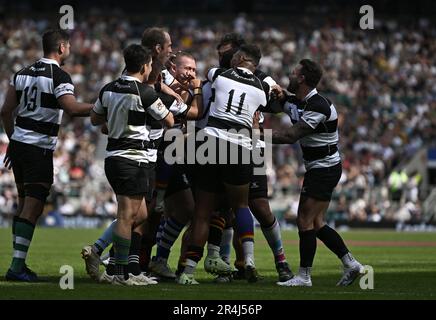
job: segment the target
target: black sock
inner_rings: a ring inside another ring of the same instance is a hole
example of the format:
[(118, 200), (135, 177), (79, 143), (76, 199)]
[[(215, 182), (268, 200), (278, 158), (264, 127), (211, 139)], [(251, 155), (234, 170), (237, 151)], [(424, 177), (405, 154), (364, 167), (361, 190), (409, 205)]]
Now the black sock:
[(179, 260), (176, 272), (175, 271), (176, 276), (180, 275), (184, 270), (185, 266), (185, 259), (183, 258), (184, 259), (179, 259)]
[(299, 232), (300, 242), (299, 241), (300, 259), (300, 267), (306, 268), (308, 267), (312, 267), (314, 258), (316, 251), (317, 242), (316, 237), (316, 232), (313, 228), (312, 230), (310, 230)]
[(187, 249), (187, 251), (185, 255), (186, 259), (189, 259), (194, 261), (198, 263), (201, 259), (203, 255), (203, 248), (198, 246), (193, 245), (189, 245)]
[(141, 240), (142, 236), (138, 233), (136, 232), (132, 232), (131, 237), (131, 241), (129, 254), (128, 263), (128, 272), (131, 273), (136, 276), (140, 274), (141, 270), (139, 262), (139, 258), (141, 245)]
[(113, 245), (110, 249), (109, 254), (109, 264), (107, 266), (106, 271), (108, 275), (115, 275), (115, 264), (114, 249)]
[(15, 246), (15, 239), (16, 229), (15, 231), (16, 227), (16, 223), (18, 216), (14, 216), (12, 222), (12, 227), (13, 243), (13, 249)]
[(97, 249), (97, 253), (100, 257), (102, 253), (103, 253), (104, 249), (100, 247), (96, 242), (94, 245), (94, 247)]
[(115, 275), (120, 276), (124, 276), (125, 279), (128, 279), (128, 275), (126, 278), (126, 267), (127, 267), (126, 265), (116, 264), (115, 265)]
[(333, 229), (331, 228), (327, 225), (326, 225), (319, 229), (316, 235), (331, 251), (337, 255), (339, 259), (346, 255), (349, 251), (340, 235)]
[(154, 245), (154, 241), (152, 243), (150, 237), (145, 234), (143, 234), (141, 239), (140, 258), (140, 266), (142, 271), (147, 272), (150, 270), (148, 268), (151, 257), (152, 249)]

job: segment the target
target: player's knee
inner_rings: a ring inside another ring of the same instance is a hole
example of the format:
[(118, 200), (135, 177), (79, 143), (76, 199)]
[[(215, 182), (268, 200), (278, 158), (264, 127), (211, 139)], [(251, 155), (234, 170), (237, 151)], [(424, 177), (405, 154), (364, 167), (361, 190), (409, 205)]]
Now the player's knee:
[(297, 224), (298, 228), (300, 231), (304, 231), (309, 230), (314, 228), (314, 221), (303, 215), (299, 215), (297, 218)]
[(317, 231), (321, 229), (325, 224), (324, 219), (320, 218), (316, 218), (318, 219), (315, 219), (314, 224), (314, 229)]
[(273, 225), (275, 221), (275, 218), (271, 211), (268, 207), (262, 206), (257, 206), (251, 203), (250, 204), (250, 209), (253, 208), (251, 211), (262, 227), (269, 227)]
[(147, 219), (147, 215), (146, 212), (138, 212), (133, 218), (134, 222), (134, 226), (135, 228), (143, 224), (144, 224)]
[(27, 197), (31, 197), (40, 200), (40, 201), (45, 202), (47, 197), (48, 197), (50, 190), (51, 189), (41, 184), (26, 184), (24, 187), (24, 196)]

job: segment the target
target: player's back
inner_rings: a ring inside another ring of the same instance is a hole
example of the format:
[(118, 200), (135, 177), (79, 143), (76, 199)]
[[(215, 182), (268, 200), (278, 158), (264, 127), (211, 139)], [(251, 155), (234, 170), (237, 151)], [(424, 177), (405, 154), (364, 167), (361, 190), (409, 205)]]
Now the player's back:
[(262, 82), (252, 73), (248, 69), (242, 68), (234, 68), (220, 73), (219, 69), (211, 76), (216, 78), (212, 84), (215, 96), (213, 98), (209, 115), (209, 123), (219, 119), (229, 123), (229, 129), (241, 127), (246, 128), (252, 128), (253, 116), (257, 109), (261, 106), (265, 106), (267, 102), (267, 96)]
[(35, 63), (19, 71), (14, 77), (11, 84), (15, 87), (19, 103), (17, 110), (15, 128), (12, 139), (20, 142), (34, 145), (42, 148), (54, 150), (56, 146), (58, 133), (63, 113), (63, 111), (57, 99), (66, 94), (74, 94), (74, 87), (72, 83), (71, 78), (66, 72), (61, 69), (56, 61), (51, 59), (42, 58)]

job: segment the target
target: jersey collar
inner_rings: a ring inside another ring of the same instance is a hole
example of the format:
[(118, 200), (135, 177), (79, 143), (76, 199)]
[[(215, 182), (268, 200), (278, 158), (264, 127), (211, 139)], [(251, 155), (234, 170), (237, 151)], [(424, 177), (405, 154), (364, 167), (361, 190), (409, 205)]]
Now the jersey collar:
[(58, 66), (59, 67), (60, 67), (59, 63), (56, 60), (47, 58), (42, 58), (38, 61), (40, 62), (48, 64), (54, 64)]
[(237, 67), (237, 69), (241, 70), (246, 73), (251, 74), (253, 74), (253, 72), (248, 69), (244, 67)]
[(142, 82), (141, 80), (135, 77), (130, 76), (126, 74), (124, 74), (119, 77), (123, 80), (130, 81), (135, 81)]
[(318, 93), (316, 88), (313, 89), (313, 90), (309, 92), (305, 98), (304, 97), (303, 101), (306, 101), (310, 98)]

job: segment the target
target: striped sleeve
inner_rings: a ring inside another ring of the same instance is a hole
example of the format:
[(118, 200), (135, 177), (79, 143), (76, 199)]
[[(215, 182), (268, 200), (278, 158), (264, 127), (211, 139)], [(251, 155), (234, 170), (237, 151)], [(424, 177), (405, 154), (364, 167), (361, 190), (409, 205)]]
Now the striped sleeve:
[(161, 74), (162, 74), (162, 79), (165, 85), (166, 84), (167, 86), (171, 86), (175, 80), (174, 76), (166, 69), (164, 70), (163, 70)]
[(225, 71), (225, 69), (219, 68), (213, 68), (209, 70), (207, 74), (207, 80), (212, 83), (214, 82), (219, 75)]
[(181, 102), (180, 102), (172, 96), (163, 93), (159, 93), (158, 95), (162, 102), (165, 104), (166, 108), (176, 116), (181, 116), (188, 111), (188, 107), (185, 103)]
[(17, 74), (15, 74), (11, 76), (10, 83), (11, 86), (15, 87), (15, 82)]
[(308, 124), (311, 128), (315, 129), (318, 125), (326, 120), (326, 115), (323, 114), (315, 111), (308, 111), (304, 110), (302, 116), (301, 115), (301, 120), (302, 120)]
[(110, 86), (112, 84), (110, 83), (109, 83), (103, 87), (100, 92), (98, 98), (94, 104), (93, 111), (98, 114), (101, 115), (106, 115), (107, 113), (107, 105), (106, 108), (103, 104), (103, 99), (105, 91), (106, 93), (106, 88)]
[(106, 114), (105, 109), (103, 106), (101, 101), (99, 97), (96, 102), (94, 104), (93, 111), (98, 114), (100, 115), (104, 115)]
[(314, 129), (321, 123), (325, 122), (330, 117), (331, 113), (330, 107), (327, 101), (318, 95), (316, 95), (310, 99), (303, 111), (301, 118), (304, 121), (311, 127)]
[(144, 84), (138, 86), (140, 92), (140, 96), (142, 105), (146, 112), (152, 116), (156, 120), (162, 120), (168, 115), (169, 111), (165, 106), (165, 105), (159, 97), (155, 90), (149, 86)]
[(57, 67), (54, 67), (53, 72), (53, 76), (54, 94), (57, 99), (64, 95), (74, 95), (74, 86), (72, 81), (70, 75), (61, 69)]

